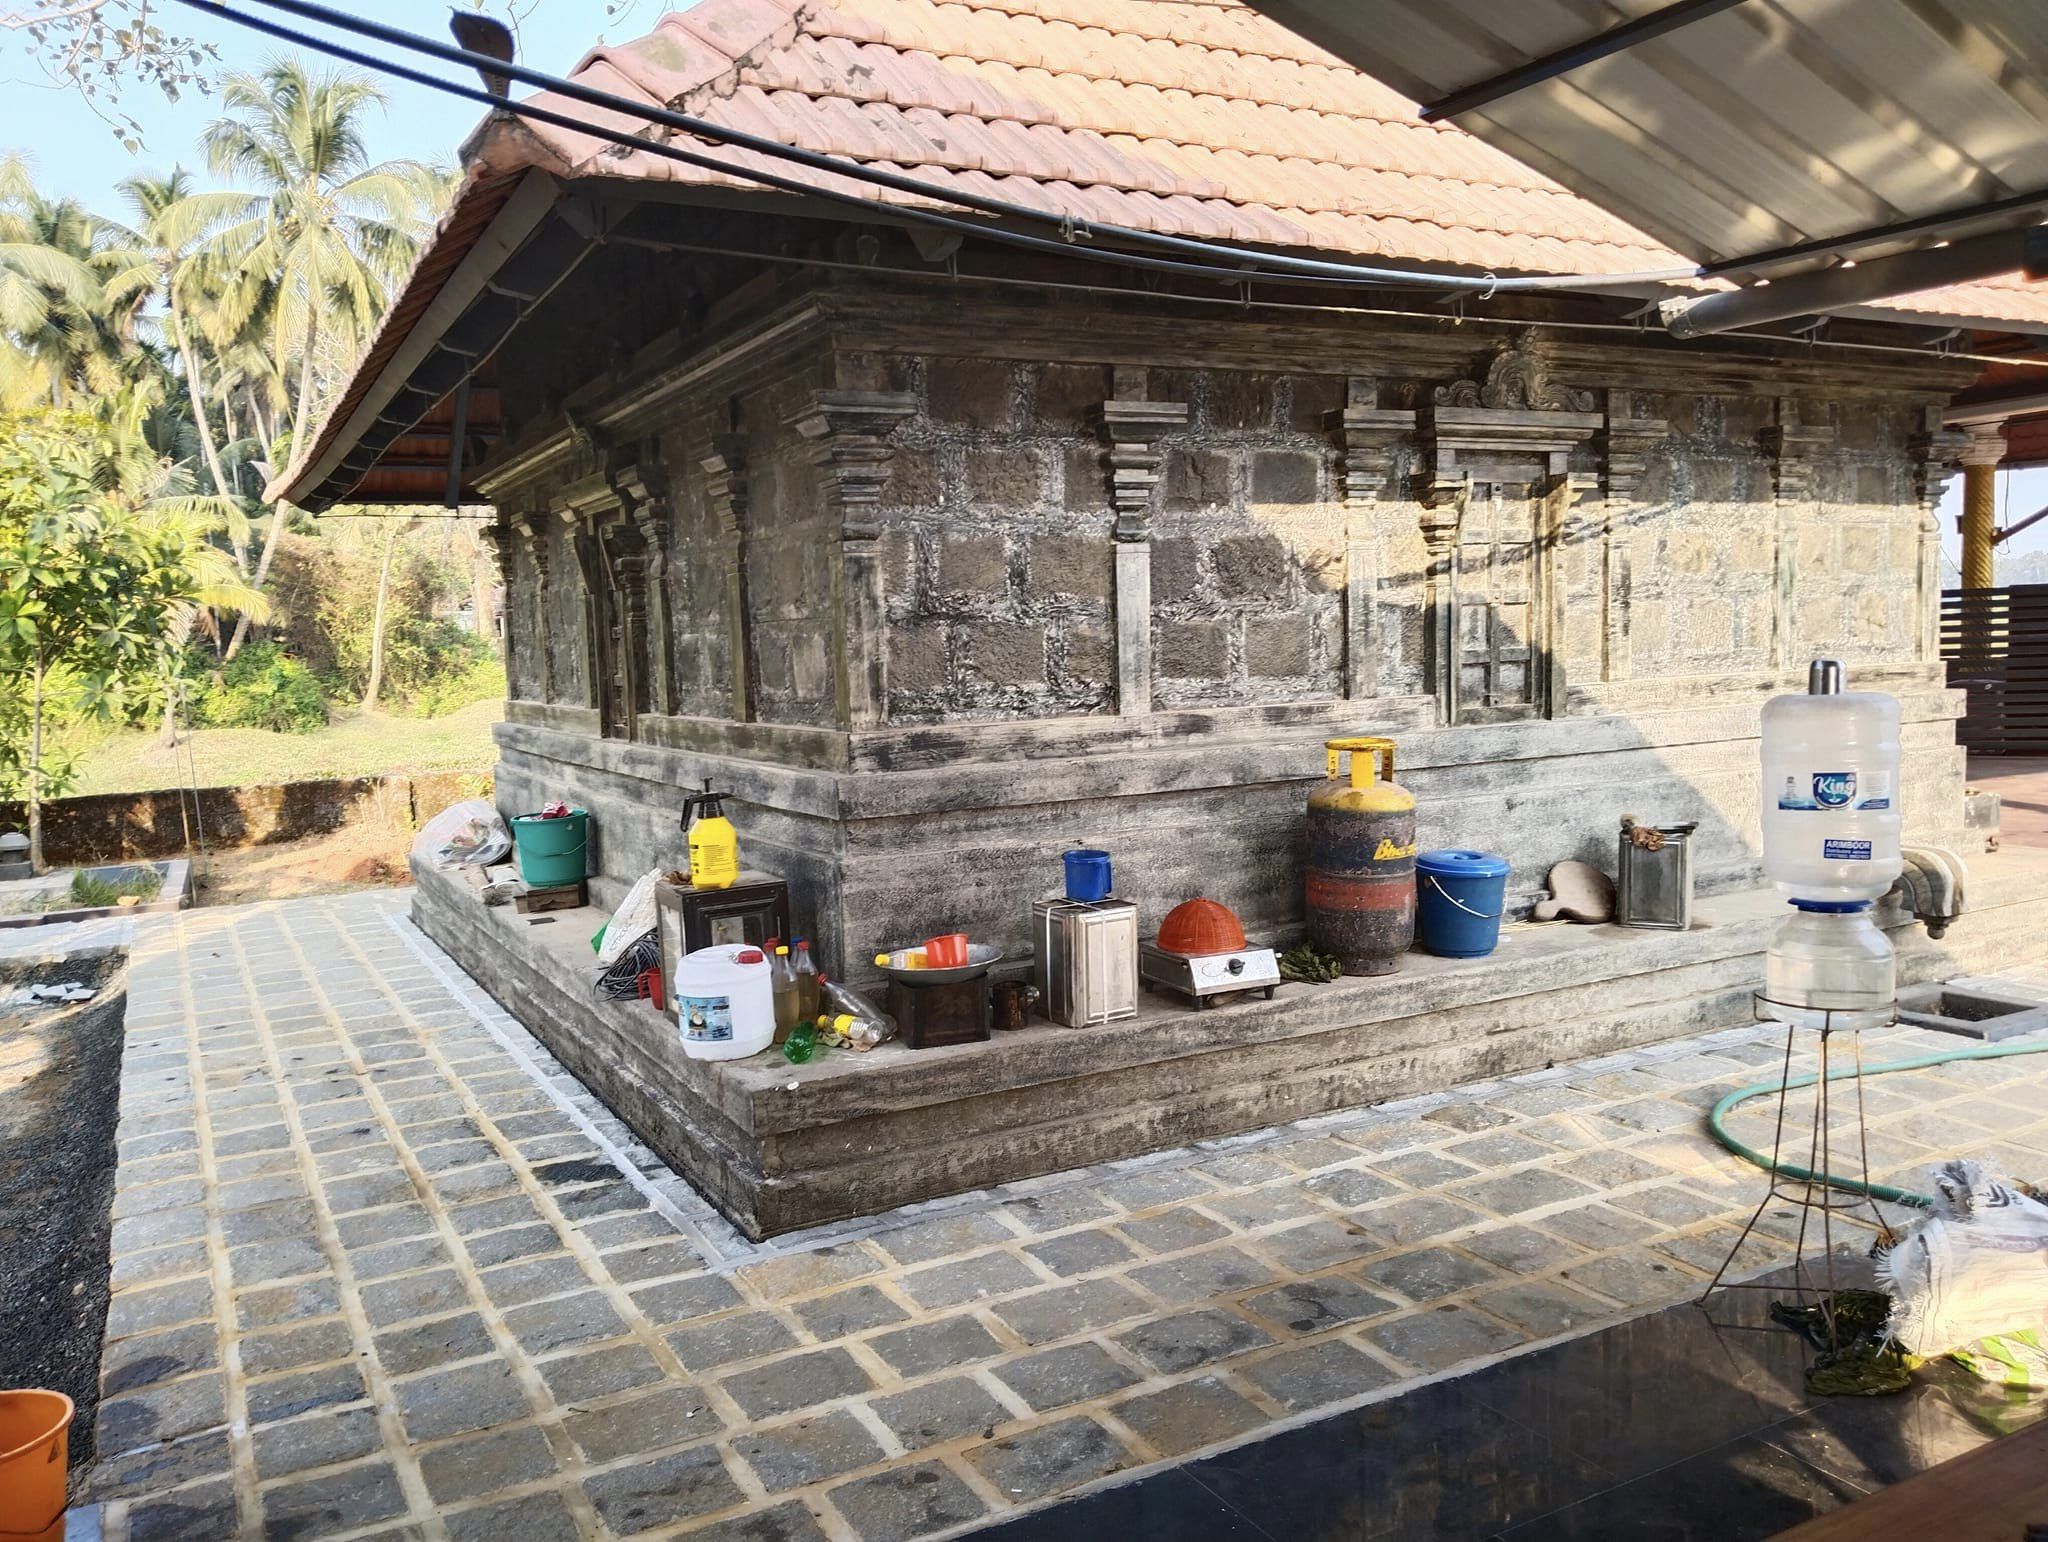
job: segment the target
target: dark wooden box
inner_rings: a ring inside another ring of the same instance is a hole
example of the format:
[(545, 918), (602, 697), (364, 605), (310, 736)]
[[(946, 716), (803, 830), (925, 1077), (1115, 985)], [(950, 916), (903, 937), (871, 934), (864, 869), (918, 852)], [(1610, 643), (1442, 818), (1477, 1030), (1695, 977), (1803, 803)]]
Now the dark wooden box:
[[(792, 942), (787, 883), (766, 875), (743, 871), (735, 884), (722, 890), (700, 890), (662, 880), (656, 885), (656, 911), (664, 985), (672, 987), (676, 966), (682, 955), (712, 945), (740, 943), (763, 948), (771, 937), (786, 943)], [(672, 1002), (667, 1015), (674, 1017)]]
[(985, 976), (976, 979), (940, 984), (912, 986), (900, 980), (891, 980), (888, 996), (888, 1012), (897, 1022), (903, 1043), (914, 1049), (988, 1040), (991, 1036), (992, 1000), (991, 981)]

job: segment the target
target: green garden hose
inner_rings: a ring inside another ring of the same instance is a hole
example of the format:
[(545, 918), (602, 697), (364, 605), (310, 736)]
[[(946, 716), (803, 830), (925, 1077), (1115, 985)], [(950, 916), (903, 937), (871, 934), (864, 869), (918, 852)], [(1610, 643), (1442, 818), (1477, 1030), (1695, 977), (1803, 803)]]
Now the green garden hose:
[[(1725, 1116), (1736, 1106), (1755, 1097), (1812, 1086), (1821, 1078), (1815, 1073), (1783, 1081), (1758, 1082), (1730, 1093), (1716, 1104), (1708, 1118), (1709, 1129), (1718, 1142), (1741, 1159), (1800, 1181), (1817, 1181), (1834, 1188), (1908, 1206), (1931, 1209), (1933, 1202), (1929, 1196), (1883, 1184), (1846, 1178), (1830, 1173), (1819, 1173), (1788, 1163), (1778, 1163), (1734, 1137), (1725, 1127)], [(1979, 1046), (1862, 1068), (1861, 1075), (1869, 1076), (1919, 1069), (1962, 1061), (1995, 1059), (2019, 1055), (2048, 1053), (2048, 1043), (2034, 1042), (2023, 1044)], [(1829, 1074), (1830, 1083), (1858, 1075), (1858, 1068), (1852, 1065)]]

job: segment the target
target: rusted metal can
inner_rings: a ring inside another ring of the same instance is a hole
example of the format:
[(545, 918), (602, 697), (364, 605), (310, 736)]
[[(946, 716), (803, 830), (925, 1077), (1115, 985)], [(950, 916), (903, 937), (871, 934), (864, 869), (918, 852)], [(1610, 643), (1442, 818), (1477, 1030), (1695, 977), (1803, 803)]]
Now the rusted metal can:
[(1416, 826), (1414, 797), (1394, 782), (1394, 742), (1384, 737), (1332, 739), (1326, 743), (1327, 781), (1308, 798), (1306, 906), (1309, 940), (1315, 947), (1340, 959), (1347, 974), (1374, 975), (1393, 972), (1414, 939)]

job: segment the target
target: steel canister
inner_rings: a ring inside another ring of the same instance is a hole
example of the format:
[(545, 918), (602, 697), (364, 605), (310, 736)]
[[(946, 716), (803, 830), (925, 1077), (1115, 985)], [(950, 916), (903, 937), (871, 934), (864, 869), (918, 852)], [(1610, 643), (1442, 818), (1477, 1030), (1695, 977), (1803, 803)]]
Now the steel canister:
[(1309, 941), (1319, 949), (1340, 959), (1347, 974), (1373, 975), (1393, 972), (1414, 939), (1416, 820), (1414, 797), (1393, 781), (1395, 743), (1384, 737), (1330, 739), (1326, 744), (1327, 780), (1308, 798), (1306, 904)]
[(1693, 835), (1698, 825), (1693, 822), (1652, 827), (1624, 822), (1619, 838), (1616, 895), (1616, 920), (1625, 927), (1685, 931), (1691, 927), (1694, 890)]
[(1035, 959), (1034, 982), (1040, 994), (1039, 1008), (1050, 1020), (1071, 1027), (1082, 1027), (1135, 1015), (1137, 1008), (1137, 912), (1132, 903), (1112, 898), (1090, 903), (1055, 899), (1034, 901)]

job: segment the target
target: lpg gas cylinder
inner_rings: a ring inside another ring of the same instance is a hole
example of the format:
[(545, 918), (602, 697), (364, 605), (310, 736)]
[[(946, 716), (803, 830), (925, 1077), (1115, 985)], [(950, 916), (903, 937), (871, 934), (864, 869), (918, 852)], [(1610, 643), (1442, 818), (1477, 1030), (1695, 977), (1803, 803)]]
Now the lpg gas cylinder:
[[(1416, 908), (1416, 819), (1414, 797), (1393, 781), (1395, 747), (1391, 738), (1361, 737), (1326, 741), (1327, 781), (1308, 798), (1306, 904), (1309, 941), (1320, 950), (1339, 957), (1347, 974), (1376, 975), (1394, 971), (1413, 940)], [(1343, 760), (1350, 756), (1347, 776)]]

